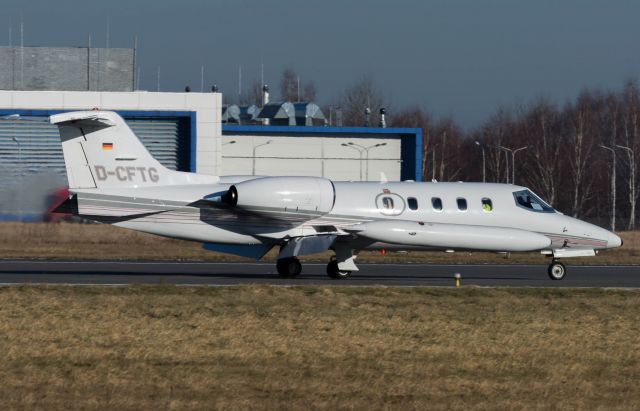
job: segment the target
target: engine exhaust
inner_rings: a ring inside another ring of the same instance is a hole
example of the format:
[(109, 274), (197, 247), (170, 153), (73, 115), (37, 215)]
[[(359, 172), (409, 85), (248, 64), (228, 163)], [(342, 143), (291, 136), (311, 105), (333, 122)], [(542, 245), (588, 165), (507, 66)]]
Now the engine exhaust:
[(231, 186), (227, 192), (222, 196), (222, 202), (226, 204), (231, 207), (235, 207), (237, 205), (238, 201), (238, 192), (236, 187), (235, 186)]

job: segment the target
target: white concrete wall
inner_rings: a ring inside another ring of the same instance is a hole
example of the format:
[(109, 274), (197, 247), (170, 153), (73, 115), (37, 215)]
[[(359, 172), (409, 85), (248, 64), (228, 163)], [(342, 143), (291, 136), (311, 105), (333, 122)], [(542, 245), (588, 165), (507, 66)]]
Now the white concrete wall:
[[(380, 173), (383, 172), (390, 181), (399, 181), (401, 174), (401, 151), (399, 138), (390, 138), (386, 139), (322, 136), (313, 137), (267, 136), (238, 135), (238, 136), (222, 136), (222, 175), (253, 175), (255, 166), (255, 175), (285, 175), (322, 176), (338, 181), (354, 181), (365, 180), (376, 181), (380, 179)], [(365, 147), (385, 143), (386, 145), (369, 149), (369, 160), (363, 152), (361, 161), (360, 153), (356, 148), (341, 146), (350, 142)], [(255, 160), (253, 155), (255, 148)]]
[(137, 91), (133, 92), (42, 91), (0, 91), (0, 109), (31, 110), (88, 110), (95, 108), (107, 110), (164, 111), (190, 111), (196, 113), (196, 171), (200, 173), (217, 175), (221, 175), (221, 148), (220, 144), (221, 130), (221, 93), (173, 93)]

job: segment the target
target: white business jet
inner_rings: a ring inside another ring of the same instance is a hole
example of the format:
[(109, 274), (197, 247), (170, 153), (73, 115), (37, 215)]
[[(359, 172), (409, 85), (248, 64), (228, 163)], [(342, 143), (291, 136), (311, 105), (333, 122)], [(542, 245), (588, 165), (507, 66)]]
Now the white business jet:
[(277, 271), (282, 277), (297, 277), (303, 268), (297, 256), (332, 250), (336, 253), (327, 264), (327, 273), (331, 278), (344, 279), (359, 269), (354, 262), (359, 250), (374, 249), (518, 252), (538, 251), (552, 258), (547, 272), (552, 279), (561, 280), (567, 271), (558, 258), (594, 256), (598, 250), (622, 246), (622, 239), (609, 231), (558, 212), (525, 187), (502, 184), (467, 183), (373, 182), (335, 182), (325, 178), (302, 177), (214, 176), (168, 170), (153, 158), (119, 115), (109, 111), (81, 111), (54, 115), (48, 120), (59, 127), (71, 196), (61, 208), (85, 218), (158, 235), (204, 243), (205, 249), (252, 257), (259, 259), (275, 246), (279, 248)]

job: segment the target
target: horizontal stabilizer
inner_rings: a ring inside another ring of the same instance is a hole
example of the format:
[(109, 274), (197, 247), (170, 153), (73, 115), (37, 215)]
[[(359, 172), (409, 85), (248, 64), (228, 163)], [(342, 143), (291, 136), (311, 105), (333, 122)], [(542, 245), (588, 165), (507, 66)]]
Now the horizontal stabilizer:
[(49, 123), (50, 121), (49, 117), (37, 116), (25, 116), (18, 114), (10, 114), (12, 115), (0, 116), (0, 120), (9, 121), (17, 121), (15, 120), (22, 121), (36, 122), (45, 123)]
[(72, 125), (78, 127), (90, 126), (97, 127), (111, 127), (117, 124), (112, 113), (108, 112), (94, 111), (80, 111), (78, 112), (72, 112), (52, 115), (49, 120), (51, 124), (59, 125)]

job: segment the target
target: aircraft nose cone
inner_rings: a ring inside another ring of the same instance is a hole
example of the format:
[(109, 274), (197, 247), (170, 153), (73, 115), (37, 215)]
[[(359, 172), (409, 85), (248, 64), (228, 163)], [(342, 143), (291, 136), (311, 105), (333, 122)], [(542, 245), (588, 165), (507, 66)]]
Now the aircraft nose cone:
[(608, 238), (607, 248), (614, 248), (622, 246), (623, 242), (621, 238), (615, 234), (611, 233)]

